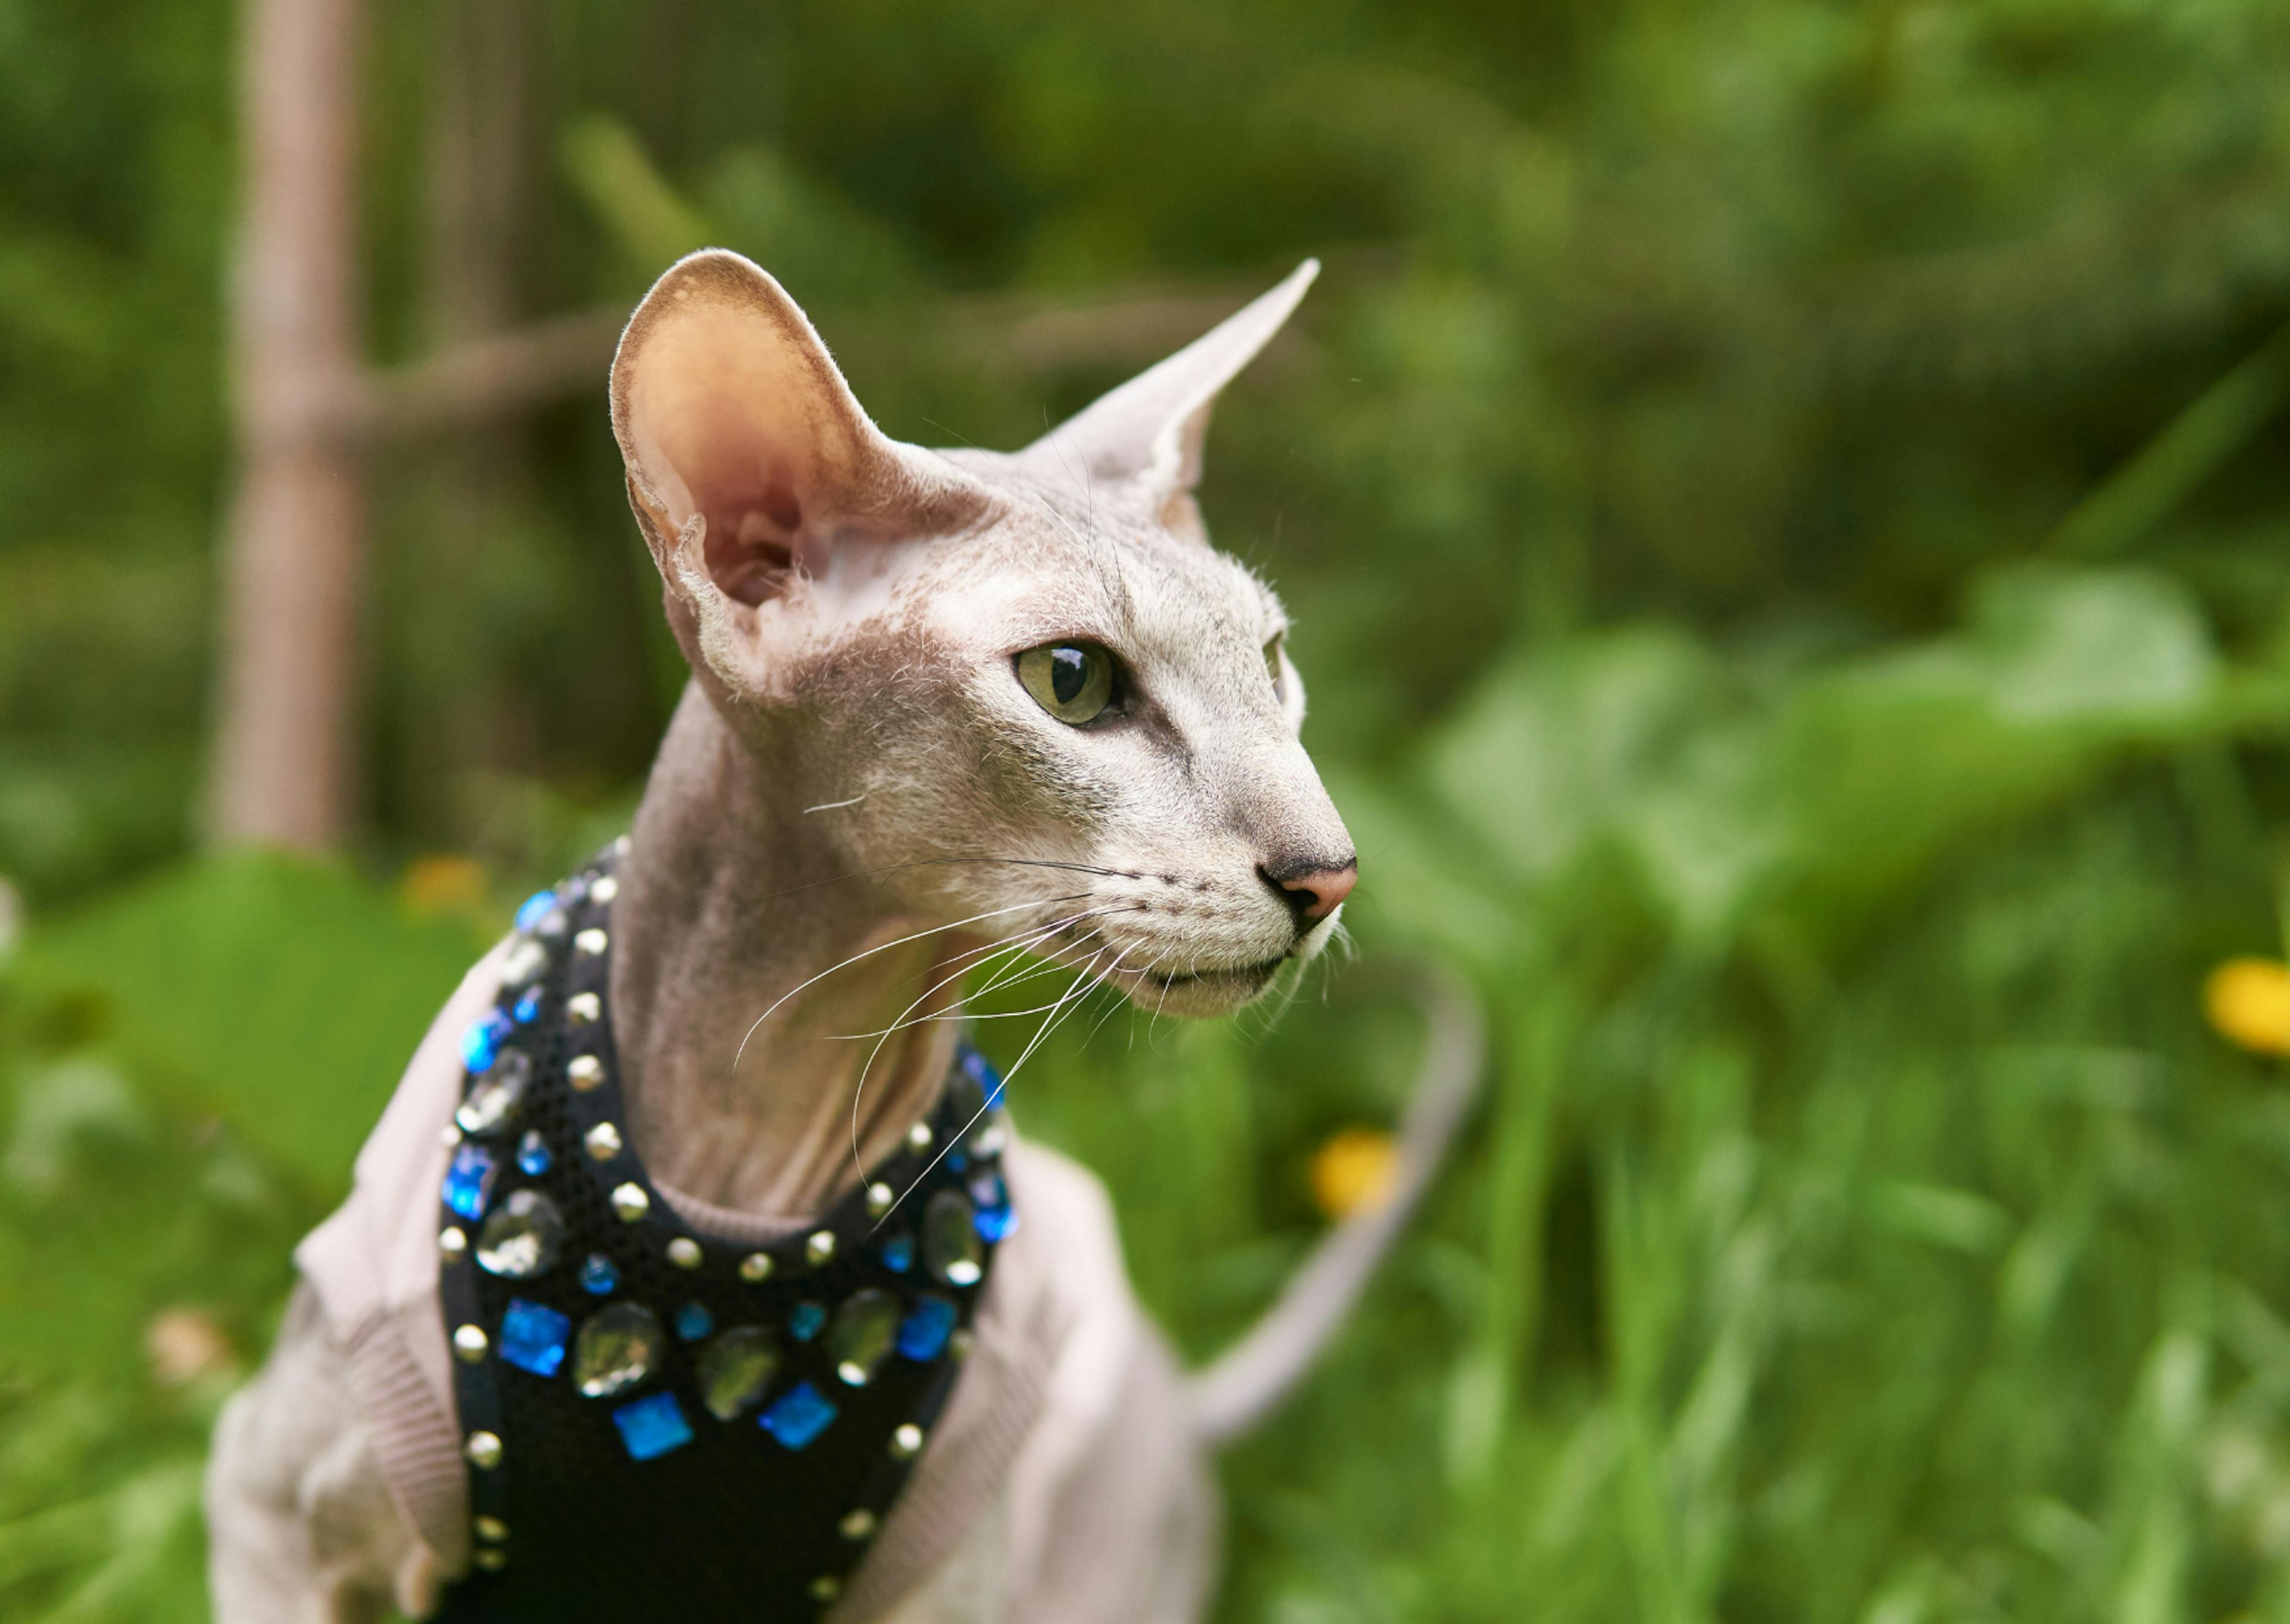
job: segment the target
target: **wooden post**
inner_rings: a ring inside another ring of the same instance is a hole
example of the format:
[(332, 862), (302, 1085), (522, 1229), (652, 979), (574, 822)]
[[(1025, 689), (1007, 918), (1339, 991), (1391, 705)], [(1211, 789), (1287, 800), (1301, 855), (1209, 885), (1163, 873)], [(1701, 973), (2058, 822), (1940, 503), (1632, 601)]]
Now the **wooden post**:
[(340, 844), (350, 826), (365, 511), (355, 420), (362, 380), (356, 180), (361, 0), (247, 0), (242, 47), (243, 218), (230, 303), (239, 476), (228, 524), (224, 574), (218, 727), (210, 788), (210, 837), (222, 844), (267, 844), (322, 851)]

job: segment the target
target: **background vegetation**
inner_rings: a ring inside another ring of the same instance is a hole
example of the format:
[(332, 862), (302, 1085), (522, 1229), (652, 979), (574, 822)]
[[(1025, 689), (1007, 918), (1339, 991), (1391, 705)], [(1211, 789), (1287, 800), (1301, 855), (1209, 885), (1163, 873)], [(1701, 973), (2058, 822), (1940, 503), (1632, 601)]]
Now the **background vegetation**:
[[(1491, 1004), (1499, 1064), (1458, 1162), (1322, 1375), (1229, 1466), (1231, 1620), (2179, 1620), (2290, 1618), (2290, 1108), (2278, 1065), (2205, 1027), (2199, 988), (2222, 957), (2282, 952), (2290, 794), (2290, 514), (2277, 409), (2290, 372), (2290, 9), (2266, 0), (1767, 0), (1715, 5), (1151, 0), (1150, 4), (443, 0), (378, 11), (367, 56), (366, 299), (378, 360), (418, 356), (437, 332), (629, 300), (673, 252), (714, 240), (754, 254), (805, 300), (885, 426), (918, 442), (1016, 444), (1311, 252), (1330, 264), (1298, 327), (1228, 398), (1208, 459), (1211, 524), (1289, 596), (1317, 754), (1360, 842), (1359, 942), (1431, 950), (1471, 972)], [(0, 974), (0, 1617), (143, 1622), (204, 1617), (195, 1476), (213, 1406), (264, 1348), (297, 1235), (325, 1210), (413, 1038), (514, 898), (625, 819), (675, 684), (596, 388), (486, 432), (377, 452), (356, 848), (335, 865), (197, 849), (228, 442), (220, 318), (236, 180), (232, 8), (215, 0), (0, 4), (0, 863), (24, 916)], [(1413, 1060), (1407, 1012), (1341, 972), (1272, 1029), (1111, 1023), (1030, 1068), (1020, 1118), (1114, 1184), (1141, 1288), (1196, 1356), (1244, 1324), (1321, 1225), (1307, 1170), (1330, 1134), (1389, 1118)], [(516, 84), (491, 228), (451, 230), (444, 114)]]

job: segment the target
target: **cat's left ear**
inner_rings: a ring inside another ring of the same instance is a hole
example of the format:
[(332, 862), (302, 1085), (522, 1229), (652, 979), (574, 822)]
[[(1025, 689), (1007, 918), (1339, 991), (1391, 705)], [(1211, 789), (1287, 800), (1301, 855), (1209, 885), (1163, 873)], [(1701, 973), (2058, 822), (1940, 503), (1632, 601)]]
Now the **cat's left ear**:
[(1289, 276), (1196, 341), (1102, 397), (1017, 455), (1045, 480), (1086, 478), (1097, 486), (1138, 484), (1160, 523), (1173, 529), (1199, 531), (1201, 521), (1192, 496), (1201, 474), (1202, 448), (1211, 414), (1220, 392), (1257, 355), (1284, 324), (1319, 272), (1317, 260), (1308, 260)]

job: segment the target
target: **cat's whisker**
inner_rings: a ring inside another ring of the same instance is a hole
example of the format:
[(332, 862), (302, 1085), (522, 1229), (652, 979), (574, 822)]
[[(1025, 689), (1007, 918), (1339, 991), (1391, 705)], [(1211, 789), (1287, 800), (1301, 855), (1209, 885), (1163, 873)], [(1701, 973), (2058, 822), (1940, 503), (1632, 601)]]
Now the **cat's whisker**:
[(977, 914), (963, 920), (928, 928), (854, 954), (805, 980), (774, 1002), (749, 1027), (736, 1052), (732, 1069), (735, 1072), (756, 1030), (789, 1000), (840, 970), (888, 950), (989, 918), (1065, 901), (1082, 900), (1087, 892), (1051, 899), (1039, 899)]

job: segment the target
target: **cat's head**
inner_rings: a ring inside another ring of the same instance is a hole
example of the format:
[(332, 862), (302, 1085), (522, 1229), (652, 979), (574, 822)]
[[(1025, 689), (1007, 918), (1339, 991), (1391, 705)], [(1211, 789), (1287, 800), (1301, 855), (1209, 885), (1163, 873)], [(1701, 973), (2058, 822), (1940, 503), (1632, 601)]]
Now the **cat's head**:
[(1192, 494), (1214, 397), (1284, 322), (1316, 272), (1309, 264), (1221, 325), (1018, 453), (927, 451), (889, 439), (867, 418), (805, 316), (773, 278), (740, 256), (714, 250), (685, 259), (663, 276), (632, 317), (614, 366), (611, 403), (634, 510), (664, 580), (668, 617), (701, 684), (794, 817), (908, 913), (989, 939), (1023, 939), (1157, 1010), (1214, 1014), (1245, 1003), (1328, 941), (1355, 873), (1352, 843), (1298, 739), (1305, 705), (1279, 600), (1251, 571), (1210, 547)]

